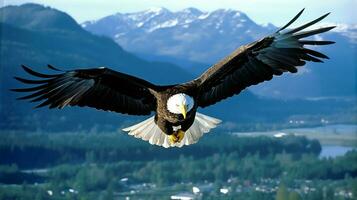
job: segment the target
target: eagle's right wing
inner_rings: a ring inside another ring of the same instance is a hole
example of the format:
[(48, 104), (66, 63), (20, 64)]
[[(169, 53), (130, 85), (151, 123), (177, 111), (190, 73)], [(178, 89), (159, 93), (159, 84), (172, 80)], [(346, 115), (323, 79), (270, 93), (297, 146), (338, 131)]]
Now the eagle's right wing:
[(273, 34), (253, 43), (240, 47), (231, 54), (210, 68), (198, 78), (186, 84), (194, 84), (199, 88), (200, 92), (197, 102), (200, 107), (205, 107), (216, 103), (224, 99), (239, 93), (247, 87), (272, 79), (274, 75), (280, 75), (287, 71), (293, 73), (297, 72), (297, 67), (305, 65), (305, 61), (319, 62), (328, 57), (323, 54), (305, 47), (305, 45), (325, 45), (335, 43), (331, 41), (324, 41), (306, 40), (305, 37), (311, 36), (331, 30), (335, 26), (319, 28), (313, 30), (301, 31), (304, 29), (320, 21), (329, 14), (324, 15), (319, 18), (301, 26), (291, 30), (284, 30), (300, 16), (303, 10), (302, 10), (286, 25)]
[(106, 68), (81, 69), (69, 71), (61, 71), (49, 65), (50, 69), (62, 72), (58, 74), (45, 74), (36, 72), (26, 66), (22, 66), (25, 71), (31, 75), (40, 79), (32, 80), (16, 77), (14, 78), (26, 84), (33, 84), (38, 86), (28, 88), (12, 89), (17, 92), (33, 92), (26, 96), (17, 99), (28, 99), (32, 102), (44, 101), (36, 107), (48, 106), (51, 108), (62, 108), (66, 106), (87, 106), (107, 111), (112, 111), (125, 114), (140, 115), (147, 115), (156, 109), (156, 100), (150, 90), (156, 87), (156, 86), (144, 80)]

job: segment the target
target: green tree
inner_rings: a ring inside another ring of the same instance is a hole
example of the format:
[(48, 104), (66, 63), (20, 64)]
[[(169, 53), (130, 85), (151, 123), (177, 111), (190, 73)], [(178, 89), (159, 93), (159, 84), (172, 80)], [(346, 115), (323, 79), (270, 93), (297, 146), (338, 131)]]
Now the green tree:
[(355, 179), (351, 181), (350, 186), (352, 188), (351, 192), (352, 190), (353, 198), (355, 200), (357, 200), (357, 179)]
[(288, 198), (288, 191), (285, 185), (283, 183), (279, 185), (278, 192), (277, 190), (276, 200), (287, 200)]
[(289, 198), (287, 199), (292, 200), (302, 200), (301, 196), (299, 195), (300, 194), (294, 191), (293, 191), (289, 193)]
[(334, 200), (334, 191), (332, 187), (328, 187), (326, 188), (325, 188), (324, 192), (324, 196), (325, 198), (323, 199), (328, 200)]
[(114, 189), (112, 184), (110, 184), (107, 189), (104, 196), (103, 200), (113, 200), (114, 198), (113, 191), (114, 193), (113, 189)]
[(315, 192), (313, 192), (310, 194), (308, 199), (315, 200), (319, 200), (324, 199), (323, 197), (323, 193), (321, 189), (322, 188), (318, 188)]

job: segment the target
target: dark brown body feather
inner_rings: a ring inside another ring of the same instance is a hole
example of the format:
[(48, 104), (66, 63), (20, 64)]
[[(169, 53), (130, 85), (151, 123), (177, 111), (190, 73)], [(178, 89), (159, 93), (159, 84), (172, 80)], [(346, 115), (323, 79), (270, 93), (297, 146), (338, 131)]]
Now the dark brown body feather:
[[(197, 89), (199, 88), (193, 86), (189, 87), (184, 85), (177, 85), (162, 91), (158, 92), (153, 92), (157, 100), (157, 106), (155, 120), (158, 125), (165, 133), (169, 134), (173, 134), (173, 126), (181, 126), (181, 130), (185, 131), (189, 129), (193, 122), (195, 118), (196, 111), (198, 106), (196, 102), (197, 98)], [(168, 111), (167, 104), (168, 99), (172, 96), (179, 93), (183, 93), (191, 96), (194, 100), (194, 105), (192, 109), (188, 112), (185, 120), (181, 114), (175, 114)]]

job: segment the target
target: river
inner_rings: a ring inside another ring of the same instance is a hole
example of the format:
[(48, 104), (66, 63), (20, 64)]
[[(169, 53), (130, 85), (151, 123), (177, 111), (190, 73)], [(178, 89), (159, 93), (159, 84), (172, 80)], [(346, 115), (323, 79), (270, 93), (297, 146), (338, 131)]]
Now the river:
[(333, 158), (337, 156), (341, 156), (348, 152), (349, 151), (354, 149), (357, 150), (357, 148), (355, 147), (347, 146), (343, 146), (327, 145), (323, 145), (322, 148), (322, 150), (320, 154), (320, 158), (325, 158), (329, 157)]
[(351, 150), (356, 149), (357, 151), (357, 125), (337, 124), (339, 125), (326, 125), (317, 127), (307, 128), (296, 128), (286, 129), (274, 131), (246, 132), (236, 132), (232, 134), (242, 137), (252, 137), (259, 136), (263, 135), (273, 137), (283, 137), (286, 135), (296, 135), (305, 136), (310, 139), (318, 139), (322, 146), (322, 150), (320, 156), (321, 158), (332, 157), (340, 156)]

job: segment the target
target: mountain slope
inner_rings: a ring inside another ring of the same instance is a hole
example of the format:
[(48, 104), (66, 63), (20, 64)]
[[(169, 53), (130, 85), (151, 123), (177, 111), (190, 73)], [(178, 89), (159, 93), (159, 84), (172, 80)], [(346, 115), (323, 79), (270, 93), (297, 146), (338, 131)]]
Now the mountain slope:
[[(147, 59), (154, 59), (176, 63), (197, 74), (227, 55), (241, 45), (249, 43), (275, 31), (275, 27), (271, 24), (264, 26), (256, 24), (244, 13), (233, 10), (221, 9), (211, 12), (205, 12), (192, 8), (176, 12), (172, 12), (164, 8), (159, 8), (133, 13), (119, 13), (105, 17), (99, 20), (86, 22), (82, 24), (85, 29), (94, 33), (111, 37), (125, 49), (143, 57)], [(270, 82), (250, 88), (255, 93), (263, 96), (283, 98), (334, 97), (356, 96), (356, 81), (357, 73), (356, 68), (357, 64), (355, 59), (357, 44), (356, 40), (357, 30), (355, 26), (348, 27), (339, 24), (335, 31), (327, 33), (317, 37), (327, 38), (338, 43), (318, 49), (331, 57), (325, 64), (310, 64), (297, 75), (288, 75), (274, 79)], [(199, 63), (207, 63), (205, 65)]]

